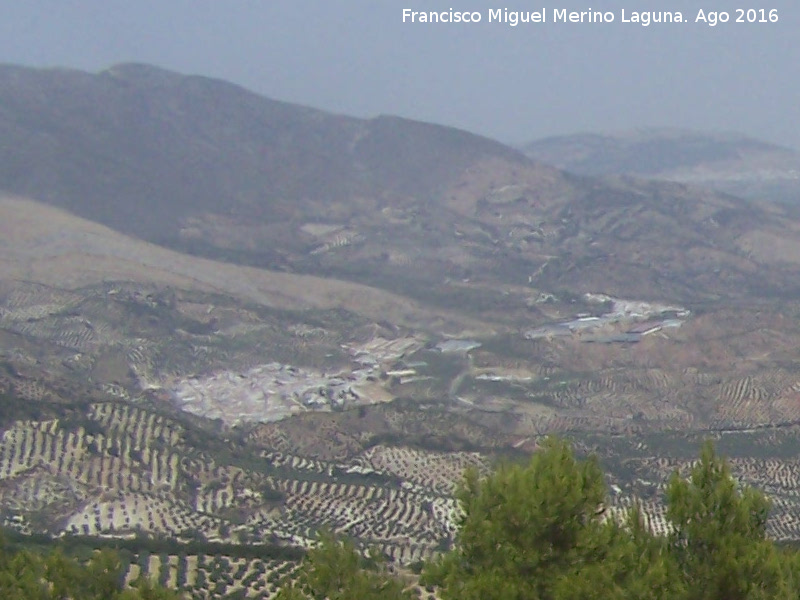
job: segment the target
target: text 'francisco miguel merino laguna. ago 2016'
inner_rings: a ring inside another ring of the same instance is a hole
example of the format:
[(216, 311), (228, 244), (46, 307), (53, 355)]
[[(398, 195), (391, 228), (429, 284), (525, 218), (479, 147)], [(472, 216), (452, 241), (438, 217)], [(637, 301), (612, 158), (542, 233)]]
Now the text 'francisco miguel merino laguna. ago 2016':
[(451, 23), (460, 24), (489, 22), (506, 24), (513, 27), (522, 24), (571, 23), (620, 23), (641, 25), (683, 23), (692, 22), (715, 26), (720, 23), (774, 23), (778, 21), (777, 9), (736, 9), (732, 12), (699, 9), (696, 15), (686, 16), (680, 11), (632, 11), (621, 9), (618, 13), (610, 11), (571, 11), (567, 9), (543, 9), (532, 11), (515, 11), (499, 8), (486, 11), (459, 11), (451, 9), (443, 11), (415, 11), (404, 7), (402, 14), (402, 23)]

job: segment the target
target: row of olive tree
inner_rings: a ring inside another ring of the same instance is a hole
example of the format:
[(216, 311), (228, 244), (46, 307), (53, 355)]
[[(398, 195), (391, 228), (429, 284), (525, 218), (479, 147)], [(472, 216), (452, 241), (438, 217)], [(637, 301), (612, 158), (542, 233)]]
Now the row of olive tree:
[(174, 592), (157, 586), (144, 577), (126, 589), (123, 585), (124, 568), (117, 553), (110, 550), (97, 551), (88, 562), (79, 562), (58, 550), (46, 554), (25, 550), (12, 551), (4, 542), (0, 541), (0, 598), (15, 600), (178, 600), (183, 597)]
[[(658, 537), (645, 527), (640, 509), (633, 510), (621, 522), (605, 515), (606, 489), (604, 476), (595, 459), (579, 460), (564, 441), (552, 439), (524, 465), (506, 464), (484, 479), (469, 471), (458, 494), (463, 513), (454, 549), (424, 567), (422, 583), (436, 586), (442, 600), (639, 600), (643, 599), (686, 600), (742, 600), (800, 598), (800, 558), (796, 552), (782, 549), (766, 538), (765, 532), (769, 503), (760, 492), (737, 483), (726, 464), (708, 443), (688, 479), (673, 475), (666, 490), (667, 514), (672, 534)], [(393, 600), (412, 597), (402, 581), (377, 560), (362, 560), (353, 545), (328, 537), (308, 555), (298, 577), (283, 587), (279, 600)]]

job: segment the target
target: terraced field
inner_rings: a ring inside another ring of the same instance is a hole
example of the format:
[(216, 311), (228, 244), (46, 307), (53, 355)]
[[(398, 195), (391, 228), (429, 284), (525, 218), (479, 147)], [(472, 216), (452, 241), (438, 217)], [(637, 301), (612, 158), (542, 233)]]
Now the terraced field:
[[(527, 328), (487, 336), (445, 336), (367, 320), (344, 311), (274, 309), (215, 294), (113, 282), (69, 290), (22, 282), (0, 284), (0, 515), (3, 525), (21, 533), (126, 541), (133, 547), (129, 577), (143, 571), (198, 598), (275, 595), (280, 578), (297, 567), (296, 559), (262, 559), (246, 553), (253, 544), (275, 549), (309, 548), (323, 525), (355, 539), (361, 548), (376, 547), (400, 568), (423, 561), (452, 543), (459, 513), (452, 494), (466, 467), (486, 472), (495, 461), (524, 459), (551, 432), (570, 438), (581, 452), (597, 452), (609, 473), (611, 517), (640, 501), (654, 530), (665, 531), (663, 486), (671, 471), (688, 467), (702, 436), (716, 437), (738, 476), (766, 491), (775, 503), (769, 533), (778, 540), (800, 541), (800, 465), (796, 458), (800, 392), (794, 336), (800, 335), (794, 316), (755, 316), (745, 309), (693, 313), (680, 328), (665, 328), (635, 343), (586, 343), (583, 333), (526, 339)], [(136, 549), (142, 540), (170, 540), (170, 551), (150, 554)], [(538, 316), (540, 322), (563, 320), (565, 307), (557, 304)], [(720, 335), (722, 320), (737, 323)], [(637, 320), (612, 325), (621, 329)]]
[(237, 558), (220, 555), (155, 554), (143, 553), (133, 557), (127, 572), (127, 581), (133, 581), (141, 575), (148, 577), (171, 589), (179, 589), (187, 592), (189, 598), (200, 600), (208, 598), (257, 598), (267, 600), (276, 596), (282, 581), (296, 571), (299, 563), (292, 561)]
[[(330, 462), (266, 451), (259, 460), (237, 448), (240, 441), (221, 442), (213, 451), (201, 444), (208, 431), (142, 406), (119, 401), (90, 404), (81, 426), (61, 419), (42, 421), (17, 421), (6, 427), (0, 439), (0, 500), (3, 504), (5, 524), (22, 532), (125, 537), (144, 533), (158, 537), (233, 543), (265, 539), (307, 547), (323, 523), (378, 548), (401, 562), (413, 562), (426, 556), (453, 533), (455, 505), (449, 494), (464, 465), (485, 465), (476, 454), (447, 455), (403, 448), (375, 447), (348, 462)], [(421, 472), (419, 466), (439, 466)], [(227, 464), (215, 457), (228, 456)]]
[[(217, 437), (180, 412), (170, 414), (141, 400), (137, 403), (118, 400), (90, 403), (79, 426), (76, 418), (16, 421), (6, 426), (0, 439), (0, 498), (5, 526), (20, 532), (127, 539), (154, 538), (181, 544), (226, 544), (231, 548), (267, 543), (274, 547), (310, 547), (322, 525), (382, 552), (397, 565), (408, 565), (426, 559), (452, 542), (459, 510), (451, 494), (465, 468), (489, 469), (496, 452), (486, 446), (465, 415), (441, 412), (431, 420), (450, 418), (450, 431), (458, 431), (477, 448), (471, 451), (436, 451), (417, 446), (354, 442), (348, 454), (337, 459), (326, 458), (322, 442), (302, 454), (289, 454), (266, 446), (262, 435), (249, 441), (234, 430)], [(664, 483), (674, 470), (685, 471), (692, 464), (694, 446), (702, 436), (673, 433), (654, 438), (639, 434), (600, 448), (601, 460), (608, 465), (612, 515), (620, 515), (636, 501), (642, 502), (648, 523), (657, 531), (666, 532), (662, 494)], [(145, 573), (189, 592), (193, 598), (210, 598), (235, 593), (250, 597), (272, 597), (281, 578), (297, 568), (297, 560), (261, 559), (234, 554), (143, 553), (132, 556), (129, 578)], [(796, 541), (800, 536), (800, 459), (768, 454), (773, 447), (787, 447), (793, 433), (787, 430), (778, 434), (765, 432), (718, 433), (721, 447), (762, 448), (763, 457), (732, 455), (731, 462), (735, 475), (767, 492), (774, 504), (768, 533), (778, 540)], [(396, 403), (372, 407), (364, 414), (340, 413), (339, 433), (347, 429), (349, 419), (383, 420), (399, 430), (414, 423), (414, 412)], [(576, 433), (570, 434), (580, 451), (595, 451), (598, 438)], [(669, 457), (669, 445), (683, 450)], [(335, 443), (333, 455), (342, 451)]]

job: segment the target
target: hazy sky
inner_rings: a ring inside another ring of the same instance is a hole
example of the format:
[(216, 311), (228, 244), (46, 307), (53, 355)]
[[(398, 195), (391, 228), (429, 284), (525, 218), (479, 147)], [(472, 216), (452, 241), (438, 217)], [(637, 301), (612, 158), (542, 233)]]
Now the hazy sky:
[[(223, 78), (271, 97), (358, 116), (393, 114), (446, 124), (516, 143), (554, 134), (658, 126), (737, 131), (800, 148), (800, 2), (793, 0), (741, 3), (744, 8), (777, 9), (778, 23), (736, 23), (735, 2), (716, 0), (705, 5), (706, 11), (728, 10), (731, 22), (713, 27), (696, 21), (697, 1), (599, 0), (595, 2), (527, 2), (344, 0), (27, 0), (4, 3), (0, 28), (0, 61), (40, 66), (66, 66), (95, 71), (120, 62), (146, 62), (183, 72)], [(403, 24), (403, 8), (430, 11), (479, 11), (483, 20), (476, 24)], [(622, 13), (658, 9), (680, 10), (689, 23), (639, 25), (621, 22)], [(553, 9), (586, 10), (590, 7), (614, 14), (614, 23), (552, 23)], [(511, 25), (489, 21), (490, 7), (522, 11), (546, 11), (548, 23)]]

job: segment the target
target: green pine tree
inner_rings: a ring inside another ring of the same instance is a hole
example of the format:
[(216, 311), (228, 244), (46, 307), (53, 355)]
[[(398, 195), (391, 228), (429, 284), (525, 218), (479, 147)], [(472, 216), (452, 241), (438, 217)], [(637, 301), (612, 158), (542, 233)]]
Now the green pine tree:
[(468, 472), (458, 495), (463, 513), (455, 549), (425, 569), (424, 582), (441, 585), (444, 600), (541, 600), (575, 598), (624, 599), (632, 577), (648, 574), (654, 585), (662, 585), (666, 575), (660, 575), (655, 566), (635, 564), (634, 556), (643, 546), (630, 530), (603, 516), (606, 494), (604, 477), (595, 459), (578, 460), (566, 442), (550, 438), (526, 465), (505, 464), (483, 480), (474, 471)]
[(85, 564), (64, 554), (59, 548), (46, 554), (32, 552), (25, 550), (12, 551), (0, 535), (0, 598), (12, 600), (180, 600), (181, 596), (176, 592), (159, 587), (145, 581), (137, 582), (134, 588), (123, 590), (121, 584), (123, 573), (122, 564), (117, 553), (110, 550), (97, 551)]
[(339, 541), (329, 532), (323, 532), (319, 546), (309, 551), (301, 568), (300, 573), (282, 588), (275, 600), (407, 600), (411, 598), (410, 592), (404, 591), (405, 584), (400, 580), (388, 573), (381, 558), (374, 553), (366, 560), (361, 556), (352, 542), (348, 540)]
[(687, 480), (674, 473), (667, 488), (668, 518), (674, 528), (672, 539), (672, 550), (681, 568), (687, 591), (686, 600), (744, 600), (797, 598), (797, 590), (790, 577), (790, 563), (766, 537), (766, 527), (770, 504), (763, 494), (751, 487), (738, 484), (731, 474), (727, 462), (716, 455), (713, 445), (709, 441), (703, 447), (699, 463), (693, 468)]

